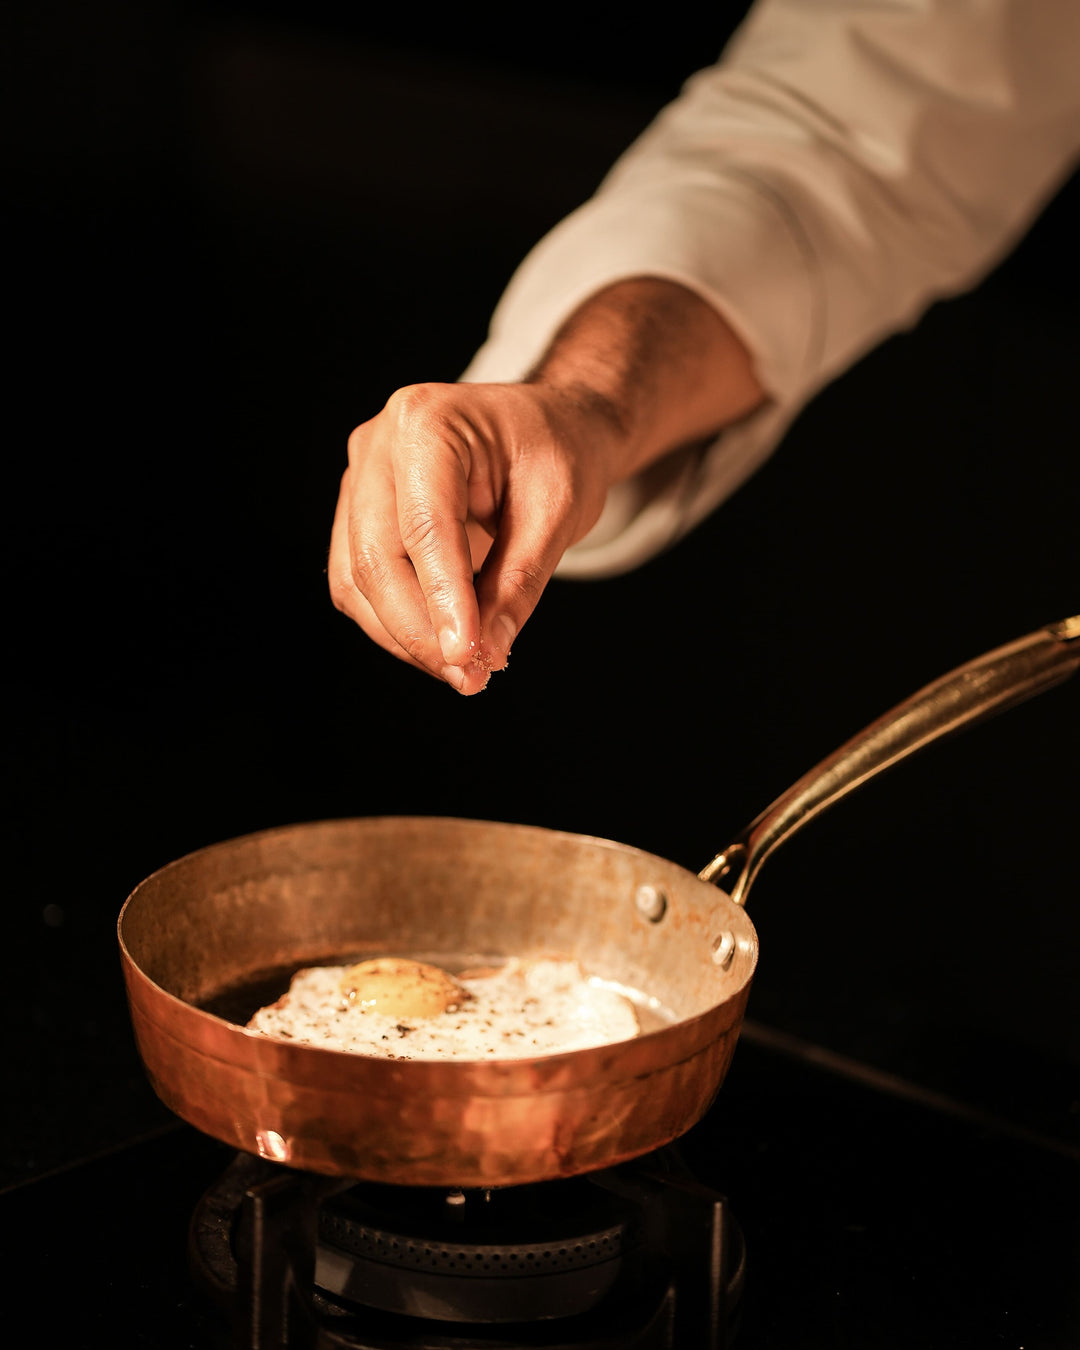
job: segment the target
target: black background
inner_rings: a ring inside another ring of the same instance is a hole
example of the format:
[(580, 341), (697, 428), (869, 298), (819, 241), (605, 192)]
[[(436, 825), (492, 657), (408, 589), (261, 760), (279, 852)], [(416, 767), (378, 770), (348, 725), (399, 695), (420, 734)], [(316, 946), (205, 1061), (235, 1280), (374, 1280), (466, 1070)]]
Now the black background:
[[(4, 515), (9, 773), (4, 1018), (8, 1091), (2, 1181), (16, 1182), (119, 1145), (170, 1120), (144, 1080), (130, 1036), (115, 945), (115, 915), (140, 878), (190, 849), (262, 827), (328, 816), (406, 813), (504, 818), (611, 837), (699, 868), (752, 816), (823, 754), (916, 687), (973, 655), (1078, 610), (1077, 183), (1067, 184), (1014, 254), (975, 292), (934, 308), (913, 332), (890, 340), (813, 402), (765, 469), (680, 547), (623, 579), (554, 585), (515, 647), (512, 668), (470, 701), (386, 658), (330, 607), (322, 569), (347, 434), (403, 382), (454, 378), (469, 360), (513, 266), (541, 233), (590, 193), (609, 164), (692, 70), (714, 59), (741, 7), (705, 30), (690, 7), (665, 6), (666, 24), (599, 26), (550, 9), (525, 40), (507, 23), (386, 13), (377, 21), (331, 5), (165, 6), (57, 2), (14, 17), (3, 168), (10, 300)], [(1065, 686), (929, 752), (846, 801), (770, 861), (750, 900), (763, 951), (751, 1009), (757, 1021), (945, 1092), (1060, 1139), (1075, 1138), (1080, 927), (1077, 869), (1080, 686)]]

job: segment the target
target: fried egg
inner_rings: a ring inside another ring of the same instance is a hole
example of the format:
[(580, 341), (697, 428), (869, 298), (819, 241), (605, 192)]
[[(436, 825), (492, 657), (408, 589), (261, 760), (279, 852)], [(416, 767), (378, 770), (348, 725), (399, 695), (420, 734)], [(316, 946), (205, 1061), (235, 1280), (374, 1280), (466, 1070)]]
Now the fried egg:
[(641, 1027), (632, 1000), (594, 977), (586, 977), (576, 961), (559, 959), (511, 960), (499, 969), (453, 976), (438, 967), (399, 957), (382, 957), (349, 966), (308, 967), (296, 973), (287, 992), (274, 1003), (255, 1012), (247, 1027), (273, 1037), (339, 1050), (394, 1059), (456, 1059), (479, 1060), (528, 1058), (622, 1041), (638, 1035)]

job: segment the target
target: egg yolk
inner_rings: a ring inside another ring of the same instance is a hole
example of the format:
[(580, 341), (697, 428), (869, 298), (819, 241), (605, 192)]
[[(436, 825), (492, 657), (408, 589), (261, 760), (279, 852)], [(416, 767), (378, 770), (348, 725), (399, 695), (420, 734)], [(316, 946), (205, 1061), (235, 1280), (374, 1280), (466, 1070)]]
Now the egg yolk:
[(434, 1017), (470, 998), (468, 992), (446, 972), (437, 967), (405, 958), (383, 957), (358, 963), (347, 968), (342, 977), (341, 988), (344, 997), (351, 1003), (389, 1017), (412, 1018)]

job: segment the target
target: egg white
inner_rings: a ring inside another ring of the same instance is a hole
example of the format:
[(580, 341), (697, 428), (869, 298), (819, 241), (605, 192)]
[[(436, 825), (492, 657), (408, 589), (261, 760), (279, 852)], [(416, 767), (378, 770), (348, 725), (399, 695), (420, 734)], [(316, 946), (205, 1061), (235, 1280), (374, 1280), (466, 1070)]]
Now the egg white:
[(632, 1001), (583, 972), (576, 961), (545, 959), (532, 961), (511, 960), (494, 974), (457, 979), (469, 995), (456, 1006), (430, 1017), (391, 1017), (349, 1001), (341, 989), (346, 966), (304, 968), (294, 976), (287, 993), (275, 1003), (257, 1011), (247, 1026), (270, 1036), (355, 1053), (395, 1059), (453, 1059), (486, 1060), (528, 1058), (623, 1041), (639, 1034), (640, 1026)]

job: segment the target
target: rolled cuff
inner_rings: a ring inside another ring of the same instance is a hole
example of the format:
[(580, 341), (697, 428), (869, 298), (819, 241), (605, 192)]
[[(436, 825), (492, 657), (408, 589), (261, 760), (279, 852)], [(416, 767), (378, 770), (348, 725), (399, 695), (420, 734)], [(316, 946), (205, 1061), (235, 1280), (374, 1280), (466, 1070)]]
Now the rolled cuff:
[(733, 167), (720, 185), (689, 172), (672, 181), (651, 180), (607, 188), (562, 221), (530, 253), (517, 270), (493, 314), (489, 336), (462, 376), (463, 380), (504, 382), (523, 379), (541, 358), (561, 324), (589, 298), (613, 283), (633, 277), (653, 276), (681, 283), (719, 311), (752, 353), (758, 378), (773, 398), (782, 403), (804, 395), (816, 372), (820, 340), (814, 259), (798, 221), (768, 185)]
[(674, 545), (737, 490), (757, 470), (779, 444), (798, 409), (772, 403), (727, 430), (707, 446), (676, 451), (647, 472), (610, 488), (603, 512), (590, 532), (564, 554), (555, 574), (566, 579), (590, 579), (621, 574), (639, 566)]

